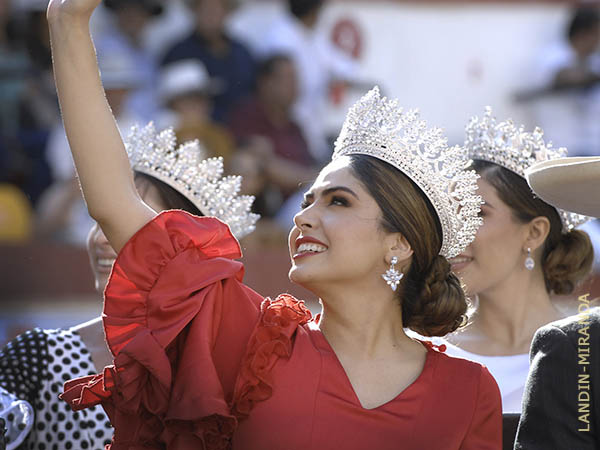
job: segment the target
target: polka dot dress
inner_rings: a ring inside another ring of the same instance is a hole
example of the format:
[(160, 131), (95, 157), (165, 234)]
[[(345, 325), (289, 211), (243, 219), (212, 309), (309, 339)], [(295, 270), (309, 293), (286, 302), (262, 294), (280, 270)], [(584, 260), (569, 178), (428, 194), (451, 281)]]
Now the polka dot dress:
[(17, 398), (15, 395), (8, 392), (0, 386), (0, 450), (6, 449), (13, 450), (19, 447), (29, 435), (34, 421), (34, 413), (33, 408), (27, 401)]
[(75, 378), (95, 374), (96, 372), (89, 352), (78, 334), (70, 330), (47, 330), (35, 329), (22, 334), (9, 343), (0, 353), (0, 386), (20, 398), (29, 402), (35, 408), (35, 423), (29, 437), (19, 450), (103, 450), (105, 445), (111, 442), (113, 430), (101, 406), (91, 408), (75, 412), (71, 410), (67, 403), (58, 398), (65, 381)]

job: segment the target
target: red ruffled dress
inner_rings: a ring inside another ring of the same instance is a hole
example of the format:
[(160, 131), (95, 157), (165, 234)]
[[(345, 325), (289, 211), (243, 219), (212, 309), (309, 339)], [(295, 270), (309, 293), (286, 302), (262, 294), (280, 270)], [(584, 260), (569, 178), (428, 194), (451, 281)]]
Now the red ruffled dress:
[(115, 429), (111, 450), (167, 449), (172, 450), (341, 450), (387, 449), (420, 450), (501, 450), (501, 402), (498, 387), (487, 369), (479, 364), (448, 356), (429, 345), (424, 369), (419, 377), (395, 399), (374, 409), (363, 409), (338, 359), (302, 302), (285, 293), (274, 300), (264, 299), (242, 283), (243, 265), (233, 259), (241, 257), (239, 245), (226, 226), (214, 218), (199, 218), (180, 211), (163, 212), (137, 232), (120, 252), (105, 292), (104, 324), (107, 341), (114, 356), (114, 365), (105, 368), (102, 374), (66, 382), (63, 397), (76, 410), (102, 403)]

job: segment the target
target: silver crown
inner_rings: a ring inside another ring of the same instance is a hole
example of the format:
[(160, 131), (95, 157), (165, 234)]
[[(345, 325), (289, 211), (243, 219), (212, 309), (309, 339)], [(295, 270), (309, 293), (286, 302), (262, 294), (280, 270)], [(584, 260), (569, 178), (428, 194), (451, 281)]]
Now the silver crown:
[[(466, 127), (466, 136), (465, 145), (469, 158), (488, 161), (499, 165), (511, 171), (524, 178), (526, 170), (535, 163), (561, 158), (567, 156), (567, 149), (563, 147), (554, 149), (551, 142), (545, 143), (543, 136), (543, 130), (537, 126), (533, 132), (525, 132), (523, 126), (517, 127), (511, 119), (498, 123), (492, 113), (492, 108), (487, 106), (482, 118), (472, 117)], [(563, 232), (567, 232), (591, 219), (586, 216), (556, 208), (563, 226)]]
[(206, 159), (206, 151), (197, 140), (187, 142), (177, 147), (175, 134), (172, 128), (168, 128), (158, 133), (151, 121), (146, 127), (133, 126), (125, 144), (133, 170), (149, 175), (169, 185), (187, 198), (206, 216), (213, 216), (226, 223), (237, 238), (241, 238), (254, 230), (256, 222), (260, 216), (250, 212), (254, 197), (239, 194), (242, 178), (238, 176), (223, 176), (224, 169), (222, 157)]
[(410, 178), (426, 195), (436, 212), (442, 227), (442, 244), (440, 254), (448, 258), (458, 256), (473, 240), (482, 220), (478, 215), (483, 200), (476, 193), (478, 176), (473, 170), (464, 170), (470, 163), (465, 154), (464, 150), (457, 146), (449, 148), (440, 128), (428, 129), (416, 110), (403, 111), (396, 100), (390, 100), (380, 96), (379, 89), (375, 87), (360, 99), (349, 111), (339, 136), (335, 143), (335, 148), (332, 160), (347, 154), (360, 154), (369, 155), (389, 163)]

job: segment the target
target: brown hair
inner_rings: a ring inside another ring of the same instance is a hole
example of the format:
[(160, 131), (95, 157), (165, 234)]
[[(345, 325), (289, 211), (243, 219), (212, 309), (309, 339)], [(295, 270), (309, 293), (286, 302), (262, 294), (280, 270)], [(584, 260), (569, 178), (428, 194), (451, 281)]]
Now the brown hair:
[(439, 253), (442, 241), (441, 225), (433, 207), (420, 188), (401, 172), (385, 162), (366, 155), (349, 155), (351, 169), (377, 203), (382, 212), (382, 228), (391, 233), (400, 232), (410, 244), (413, 251), (411, 264), (401, 283), (398, 296), (401, 300), (403, 325), (425, 336), (442, 336), (465, 324), (468, 305), (459, 280), (451, 271), (450, 263)]
[(537, 217), (546, 217), (550, 222), (550, 231), (544, 243), (542, 255), (542, 267), (547, 291), (560, 295), (571, 294), (574, 290), (576, 285), (590, 272), (594, 256), (593, 249), (589, 236), (585, 232), (578, 230), (572, 230), (566, 233), (562, 233), (562, 224), (559, 214), (555, 208), (542, 200), (533, 193), (524, 178), (501, 166), (490, 162), (475, 159), (471, 167), (478, 172), (482, 178), (495, 188), (500, 199), (511, 208), (514, 218), (521, 223), (527, 223)]
[(203, 216), (202, 212), (186, 197), (175, 189), (163, 182), (149, 175), (139, 172), (134, 172), (135, 178), (144, 180), (154, 186), (155, 186), (159, 194), (161, 201), (166, 207), (167, 210), (172, 209), (176, 209), (183, 210), (198, 216)]

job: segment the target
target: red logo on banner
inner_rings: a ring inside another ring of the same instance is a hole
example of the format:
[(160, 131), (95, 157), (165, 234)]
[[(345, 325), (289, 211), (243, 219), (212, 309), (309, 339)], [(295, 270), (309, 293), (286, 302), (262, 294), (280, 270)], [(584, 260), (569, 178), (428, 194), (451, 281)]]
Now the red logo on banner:
[(360, 57), (362, 53), (363, 39), (357, 23), (350, 19), (340, 19), (335, 25), (332, 30), (331, 37), (332, 41), (342, 50), (349, 55), (356, 59)]

